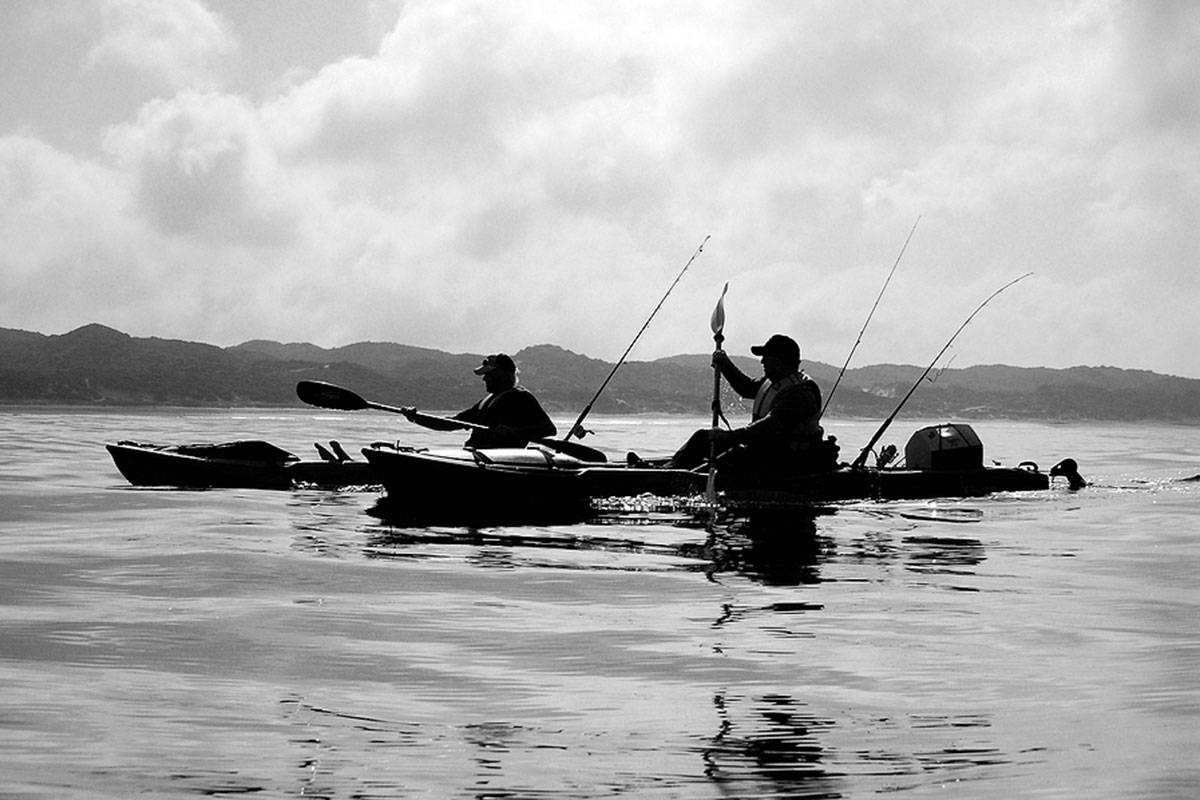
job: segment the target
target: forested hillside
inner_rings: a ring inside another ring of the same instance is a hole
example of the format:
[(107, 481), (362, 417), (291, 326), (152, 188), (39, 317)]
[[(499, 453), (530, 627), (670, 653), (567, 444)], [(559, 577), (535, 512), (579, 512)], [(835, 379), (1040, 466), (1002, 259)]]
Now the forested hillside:
[[(456, 354), (393, 343), (363, 342), (326, 350), (311, 344), (252, 341), (227, 348), (185, 341), (136, 337), (94, 323), (59, 336), (0, 328), (0, 405), (296, 406), (295, 383), (303, 378), (341, 384), (379, 402), (442, 410), (462, 408), (477, 400), (483, 388), (471, 371), (482, 354)], [(1076, 367), (1062, 370), (994, 365), (935, 371), (904, 406), (907, 415), (931, 418), (1017, 418), (1200, 422), (1200, 381), (1112, 367)], [(707, 353), (624, 363), (594, 407), (594, 413), (680, 413), (705, 415), (710, 411), (712, 376)], [(523, 380), (552, 412), (569, 413), (583, 409), (612, 369), (612, 364), (583, 356), (547, 343), (514, 352)], [(832, 416), (886, 418), (924, 369), (905, 365), (874, 365), (847, 370), (827, 412)], [(828, 393), (836, 378), (838, 368), (817, 361), (803, 365)], [(759, 375), (759, 366), (751, 357), (736, 359), (747, 374)]]

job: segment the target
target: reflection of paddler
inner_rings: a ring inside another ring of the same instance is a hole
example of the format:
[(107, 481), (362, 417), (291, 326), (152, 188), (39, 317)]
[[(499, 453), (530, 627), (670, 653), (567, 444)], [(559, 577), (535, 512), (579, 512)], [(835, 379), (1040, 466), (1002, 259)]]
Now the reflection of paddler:
[(1067, 457), (1051, 468), (1049, 474), (1052, 478), (1060, 476), (1065, 477), (1068, 482), (1068, 487), (1073, 490), (1077, 490), (1088, 486), (1088, 482), (1078, 473), (1078, 466), (1075, 460)]
[(843, 775), (828, 770), (825, 764), (827, 756), (818, 734), (833, 727), (834, 720), (819, 717), (809, 712), (806, 705), (790, 695), (776, 692), (761, 694), (732, 693), (723, 687), (712, 697), (719, 723), (717, 731), (700, 750), (706, 776), (719, 788), (721, 796), (799, 796), (795, 790), (801, 786), (805, 797), (844, 797)]
[(729, 532), (743, 541), (735, 544), (730, 540), (724, 565), (768, 586), (793, 586), (820, 582), (819, 565), (822, 553), (822, 544), (817, 532), (816, 518), (820, 512), (815, 510), (773, 509), (756, 509), (747, 512), (745, 517), (731, 521)]

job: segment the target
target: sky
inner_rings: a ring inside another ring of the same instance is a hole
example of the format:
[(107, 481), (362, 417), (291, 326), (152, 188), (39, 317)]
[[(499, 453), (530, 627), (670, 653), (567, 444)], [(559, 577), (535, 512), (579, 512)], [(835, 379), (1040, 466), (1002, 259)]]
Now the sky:
[[(629, 356), (636, 361), (713, 349), (710, 316), (725, 284), (725, 347), (736, 354), (780, 331), (800, 341), (804, 358), (838, 365), (927, 364), (955, 337), (938, 365), (1117, 366), (1200, 379), (1200, 4), (1188, 0), (968, 3), (954, 1), (628, 0), (5, 0), (0, 12), (0, 326), (56, 335), (96, 321), (131, 334), (231, 345), (255, 338), (330, 346), (377, 340), (479, 354), (548, 343), (612, 363), (654, 314)], [(1032, 272), (993, 298), (955, 338), (959, 328), (994, 291)]]

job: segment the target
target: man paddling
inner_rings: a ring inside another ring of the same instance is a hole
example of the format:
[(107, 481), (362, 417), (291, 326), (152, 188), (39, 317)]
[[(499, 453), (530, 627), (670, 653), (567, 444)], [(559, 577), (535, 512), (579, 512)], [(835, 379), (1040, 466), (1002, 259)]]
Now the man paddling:
[(821, 426), (821, 392), (819, 387), (800, 367), (800, 348), (794, 339), (777, 333), (763, 344), (751, 347), (751, 352), (761, 358), (764, 376), (757, 379), (745, 375), (722, 349), (713, 352), (712, 363), (740, 396), (754, 399), (750, 425), (732, 430), (716, 428), (697, 430), (667, 464), (670, 468), (691, 469), (706, 463), (713, 448), (724, 466), (732, 459), (747, 459), (748, 463), (775, 468), (792, 468), (818, 462), (824, 430)]
[(498, 353), (486, 357), (472, 372), (482, 377), (488, 394), (472, 406), (445, 420), (418, 415), (414, 407), (404, 407), (399, 410), (411, 421), (434, 430), (455, 430), (460, 428), (452, 420), (485, 425), (487, 429), (474, 429), (464, 446), (477, 449), (526, 446), (531, 440), (549, 438), (556, 436), (556, 427), (533, 394), (518, 385), (517, 370), (513, 360), (508, 354)]

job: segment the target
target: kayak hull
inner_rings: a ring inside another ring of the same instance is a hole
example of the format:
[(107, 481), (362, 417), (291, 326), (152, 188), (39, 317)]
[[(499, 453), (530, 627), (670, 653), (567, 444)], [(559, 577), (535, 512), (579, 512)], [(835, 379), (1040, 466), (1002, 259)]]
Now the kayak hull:
[(387, 494), (372, 512), (392, 522), (495, 525), (580, 521), (592, 515), (594, 498), (646, 494), (665, 496), (688, 495), (703, 491), (705, 476), (680, 470), (637, 469), (622, 465), (584, 461), (545, 447), (477, 450), (457, 449), (422, 449), (376, 444), (361, 451)]
[(360, 461), (337, 462), (300, 459), (294, 455), (264, 442), (233, 442), (210, 445), (166, 445), (124, 441), (105, 446), (120, 473), (135, 487), (238, 488), (286, 490), (302, 485), (333, 487), (371, 485), (373, 481), (369, 465)]
[(1050, 484), (1049, 476), (1035, 468), (984, 467), (971, 469), (950, 469), (936, 470), (852, 468), (844, 467), (829, 472), (797, 474), (769, 479), (744, 475), (728, 477), (716, 474), (717, 489), (732, 505), (797, 505), (858, 500), (909, 500), (983, 496), (999, 492), (1021, 492), (1047, 490)]
[(574, 458), (535, 447), (485, 450), (453, 449), (423, 449), (377, 444), (361, 450), (379, 483), (383, 485), (386, 495), (372, 512), (386, 518), (429, 519), (435, 515), (439, 521), (548, 521), (585, 516), (589, 509), (588, 498), (579, 492), (577, 478), (582, 462)]
[[(483, 518), (509, 512), (514, 516), (562, 516), (565, 512), (585, 516), (597, 498), (643, 495), (691, 496), (705, 492), (708, 475), (700, 472), (612, 464), (596, 465), (536, 447), (508, 450), (433, 450), (375, 445), (362, 451), (386, 493), (388, 515), (453, 511)], [(733, 507), (778, 506), (809, 506), (853, 500), (892, 500), (982, 496), (993, 493), (1046, 490), (1050, 477), (1031, 465), (1018, 468), (988, 467), (953, 469), (838, 468), (830, 471), (786, 474), (742, 472), (714, 475), (719, 503)]]

